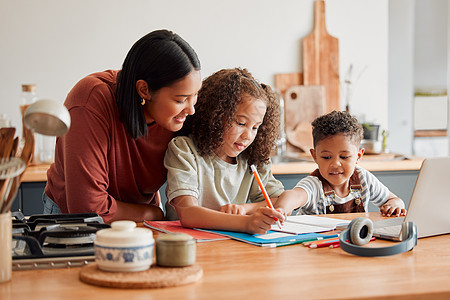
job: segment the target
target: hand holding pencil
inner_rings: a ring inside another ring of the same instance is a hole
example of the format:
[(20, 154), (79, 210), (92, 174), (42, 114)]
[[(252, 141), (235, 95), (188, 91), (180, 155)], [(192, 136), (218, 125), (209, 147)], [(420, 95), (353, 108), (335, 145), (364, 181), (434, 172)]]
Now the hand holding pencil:
[[(275, 210), (268, 194), (262, 182), (258, 172), (255, 166), (253, 165), (250, 166), (250, 167), (253, 174), (265, 199), (268, 207), (271, 209)], [(276, 221), (279, 228), (281, 229), (281, 224), (279, 220), (279, 219), (274, 217), (275, 221)]]
[(247, 217), (246, 226), (244, 232), (251, 234), (266, 234), (270, 230), (276, 219), (283, 220), (283, 215), (276, 210), (270, 208), (266, 206), (258, 207), (252, 214), (245, 216)]

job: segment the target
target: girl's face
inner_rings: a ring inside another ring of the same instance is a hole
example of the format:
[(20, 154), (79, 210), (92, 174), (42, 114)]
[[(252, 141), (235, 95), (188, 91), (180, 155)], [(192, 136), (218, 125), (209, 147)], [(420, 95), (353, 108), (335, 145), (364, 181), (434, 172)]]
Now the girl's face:
[(170, 131), (174, 132), (181, 129), (187, 116), (194, 114), (195, 111), (194, 106), (197, 101), (198, 92), (201, 86), (201, 78), (200, 71), (193, 70), (182, 79), (176, 82), (170, 86), (164, 87), (153, 93), (149, 93), (149, 98), (144, 106), (144, 113), (147, 123), (154, 121), (162, 127)]
[(242, 99), (237, 106), (236, 112), (233, 117), (231, 126), (225, 130), (222, 144), (215, 152), (218, 157), (229, 163), (235, 163), (235, 158), (253, 142), (256, 136), (259, 127), (262, 123), (266, 112), (266, 103), (261, 99), (254, 98), (247, 95), (242, 97)]
[(318, 166), (320, 173), (330, 184), (336, 191), (347, 192), (348, 190), (349, 179), (355, 170), (355, 165), (363, 155), (365, 149), (360, 149), (351, 139), (343, 134), (336, 134), (338, 135), (331, 136), (317, 143), (315, 149), (311, 149), (311, 153)]

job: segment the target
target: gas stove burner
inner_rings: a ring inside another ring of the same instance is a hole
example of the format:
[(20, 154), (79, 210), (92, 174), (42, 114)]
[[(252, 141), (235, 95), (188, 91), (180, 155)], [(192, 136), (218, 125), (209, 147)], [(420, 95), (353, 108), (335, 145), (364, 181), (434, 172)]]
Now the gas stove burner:
[(27, 219), (20, 213), (15, 212), (13, 223), (13, 269), (19, 269), (42, 268), (42, 264), (38, 263), (42, 259), (46, 260), (44, 266), (49, 267), (61, 266), (61, 260), (74, 262), (82, 258), (83, 264), (94, 260), (94, 250), (93, 245), (96, 238), (96, 232), (101, 229), (110, 227), (110, 225), (103, 223), (103, 219), (96, 214), (71, 214), (49, 215), (35, 215), (31, 216)]
[(75, 254), (78, 255), (92, 255), (93, 249), (93, 244), (74, 244), (70, 245), (58, 244), (47, 244), (42, 246), (42, 248), (44, 255), (50, 256), (51, 255), (67, 255), (71, 256)]
[(45, 233), (45, 237), (42, 244), (44, 254), (82, 253), (84, 255), (89, 255), (93, 250), (93, 244), (96, 238), (96, 234), (97, 228), (90, 226), (70, 226), (62, 225), (60, 226), (54, 226), (50, 228), (47, 227), (47, 231)]
[(73, 230), (64, 231), (60, 231), (54, 232), (48, 231), (46, 237), (44, 241), (44, 245), (47, 244), (59, 244), (68, 245), (85, 244), (89, 243), (91, 244), (95, 241), (96, 237), (95, 230), (96, 232), (98, 228), (94, 228), (94, 232), (91, 233), (87, 231), (80, 232)]

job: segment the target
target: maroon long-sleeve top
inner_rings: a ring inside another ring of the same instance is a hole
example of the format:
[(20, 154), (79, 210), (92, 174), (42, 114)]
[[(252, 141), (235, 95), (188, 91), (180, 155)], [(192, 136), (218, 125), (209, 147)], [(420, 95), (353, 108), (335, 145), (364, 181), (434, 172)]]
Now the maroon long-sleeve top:
[(169, 142), (174, 134), (156, 124), (148, 125), (148, 135), (134, 140), (127, 133), (119, 118), (116, 102), (116, 80), (118, 71), (107, 70), (103, 72), (92, 74), (84, 78), (75, 85), (68, 95), (65, 104), (71, 115), (71, 127), (67, 134), (57, 139), (55, 154), (55, 162), (51, 166), (47, 174), (48, 180), (45, 192), (59, 207), (63, 213), (97, 212), (107, 222), (114, 216), (117, 210), (116, 201), (144, 204), (145, 203), (159, 205), (153, 196), (166, 180), (167, 172), (163, 165), (164, 155)]

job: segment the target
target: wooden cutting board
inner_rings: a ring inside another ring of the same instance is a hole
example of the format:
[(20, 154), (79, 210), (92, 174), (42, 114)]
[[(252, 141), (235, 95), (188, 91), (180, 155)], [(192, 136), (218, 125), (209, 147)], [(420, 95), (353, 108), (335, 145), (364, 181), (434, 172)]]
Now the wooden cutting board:
[(287, 142), (307, 153), (313, 147), (313, 143), (311, 122), (317, 117), (325, 113), (325, 90), (324, 86), (310, 86), (296, 85), (287, 89), (284, 95), (285, 105), (285, 127)]
[(325, 86), (326, 112), (334, 110), (340, 110), (340, 96), (339, 73), (339, 44), (338, 39), (328, 34), (326, 27), (325, 16), (325, 4), (323, 0), (316, 0), (314, 3), (314, 28), (312, 33), (304, 38), (302, 42), (303, 58), (303, 85), (321, 85)]
[(292, 86), (297, 85), (303, 85), (303, 74), (301, 73), (279, 73), (274, 75), (274, 85), (275, 87), (283, 96), (284, 97), (286, 90)]

